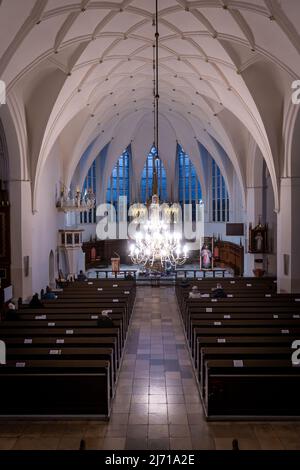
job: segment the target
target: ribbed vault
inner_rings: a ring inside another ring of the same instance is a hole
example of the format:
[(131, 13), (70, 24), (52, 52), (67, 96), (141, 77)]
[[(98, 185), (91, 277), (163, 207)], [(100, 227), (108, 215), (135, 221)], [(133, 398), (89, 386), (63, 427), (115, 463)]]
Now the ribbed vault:
[[(60, 144), (64, 182), (70, 182), (82, 154), (94, 139), (94, 148), (87, 161), (91, 161), (107, 143), (112, 141), (109, 151), (107, 174), (124, 148), (132, 141), (133, 152), (138, 131), (151, 120), (152, 104), (152, 48), (154, 40), (154, 0), (95, 1), (89, 0), (0, 0), (0, 76), (7, 83), (9, 109), (15, 126), (22, 162), (23, 173), (27, 172), (32, 182), (33, 208), (39, 188), (39, 177), (55, 143)], [(300, 75), (300, 41), (298, 31), (300, 16), (300, 2), (296, 0), (285, 2), (277, 0), (159, 0), (160, 54), (160, 113), (170, 136), (169, 148), (178, 140), (196, 162), (199, 150), (196, 140), (218, 155), (212, 137), (225, 149), (239, 178), (242, 190), (246, 191), (248, 146), (254, 141), (266, 161), (273, 185), (276, 209), (278, 206), (278, 181), (283, 163), (281, 134), (284, 114), (289, 102), (291, 81)]]

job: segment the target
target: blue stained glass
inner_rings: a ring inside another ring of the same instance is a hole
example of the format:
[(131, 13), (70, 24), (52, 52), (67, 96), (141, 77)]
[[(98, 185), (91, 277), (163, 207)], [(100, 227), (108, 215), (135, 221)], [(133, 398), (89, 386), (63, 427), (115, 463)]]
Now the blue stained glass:
[(212, 220), (219, 222), (225, 222), (229, 221), (229, 202), (228, 193), (225, 181), (220, 169), (214, 160), (212, 160)]
[(191, 202), (194, 206), (202, 198), (202, 194), (201, 187), (197, 174), (196, 170), (188, 155), (184, 151), (182, 147), (178, 144), (179, 183), (179, 202), (182, 204)]
[[(141, 182), (140, 186), (141, 192), (141, 202), (146, 203), (149, 198), (151, 197), (152, 193), (153, 178), (154, 160), (153, 156), (157, 155), (156, 154), (156, 150), (153, 145), (146, 159), (146, 162), (142, 172)], [(158, 178), (158, 194), (161, 201), (167, 200), (167, 183), (166, 172), (162, 162), (159, 158), (155, 163), (156, 165), (156, 170)]]
[(111, 178), (109, 178), (107, 190), (106, 195), (106, 202), (114, 204), (116, 208), (117, 206), (119, 196), (127, 196), (128, 204), (130, 200), (130, 189), (129, 166), (129, 154), (127, 150), (125, 150), (118, 160), (112, 171)]

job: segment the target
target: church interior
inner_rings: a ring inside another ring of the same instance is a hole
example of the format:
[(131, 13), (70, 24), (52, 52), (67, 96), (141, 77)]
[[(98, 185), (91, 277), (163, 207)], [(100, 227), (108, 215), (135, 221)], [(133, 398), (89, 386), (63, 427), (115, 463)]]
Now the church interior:
[(300, 1), (294, 0), (0, 0), (0, 426), (0, 450), (300, 450), (300, 244), (300, 217), (297, 209), (300, 197)]

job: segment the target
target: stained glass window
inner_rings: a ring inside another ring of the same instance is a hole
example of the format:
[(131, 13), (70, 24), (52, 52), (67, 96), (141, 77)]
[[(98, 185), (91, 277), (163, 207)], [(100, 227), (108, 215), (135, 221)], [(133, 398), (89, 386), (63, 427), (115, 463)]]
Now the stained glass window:
[(229, 198), (227, 189), (226, 184), (224, 178), (221, 173), (220, 169), (214, 160), (212, 158), (212, 216), (211, 218), (213, 222), (229, 222)]
[(178, 168), (179, 188), (179, 201), (182, 207), (185, 204), (192, 204), (192, 214), (193, 220), (195, 220), (196, 208), (196, 204), (202, 200), (202, 195), (201, 186), (197, 174), (196, 170), (188, 155), (184, 151), (182, 147), (178, 144), (177, 155)]
[(119, 158), (113, 170), (108, 183), (106, 198), (106, 202), (114, 205), (114, 206), (118, 215), (119, 204), (118, 206), (120, 196), (127, 196), (127, 204), (131, 203), (130, 202), (130, 157), (129, 152), (127, 148)]
[(153, 145), (150, 152), (147, 157), (145, 165), (142, 173), (141, 184), (141, 202), (146, 203), (152, 195), (153, 175), (154, 163), (156, 166), (158, 181), (158, 194), (161, 202), (162, 202), (167, 200), (167, 183), (166, 172), (162, 162), (159, 158), (155, 161), (156, 149)]

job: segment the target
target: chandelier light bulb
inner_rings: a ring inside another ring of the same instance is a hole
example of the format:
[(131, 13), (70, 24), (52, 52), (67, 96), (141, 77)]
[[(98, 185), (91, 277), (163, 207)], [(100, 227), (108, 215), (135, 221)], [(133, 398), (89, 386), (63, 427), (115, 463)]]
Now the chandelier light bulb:
[(164, 270), (167, 267), (181, 265), (186, 262), (188, 249), (187, 246), (182, 247), (180, 242), (182, 238), (180, 231), (174, 231), (175, 227), (170, 224), (167, 211), (160, 211), (159, 201), (152, 203), (152, 209), (149, 214), (149, 218), (141, 225), (140, 231), (136, 233), (135, 238), (136, 244), (130, 247), (130, 256), (133, 263), (152, 268)]

